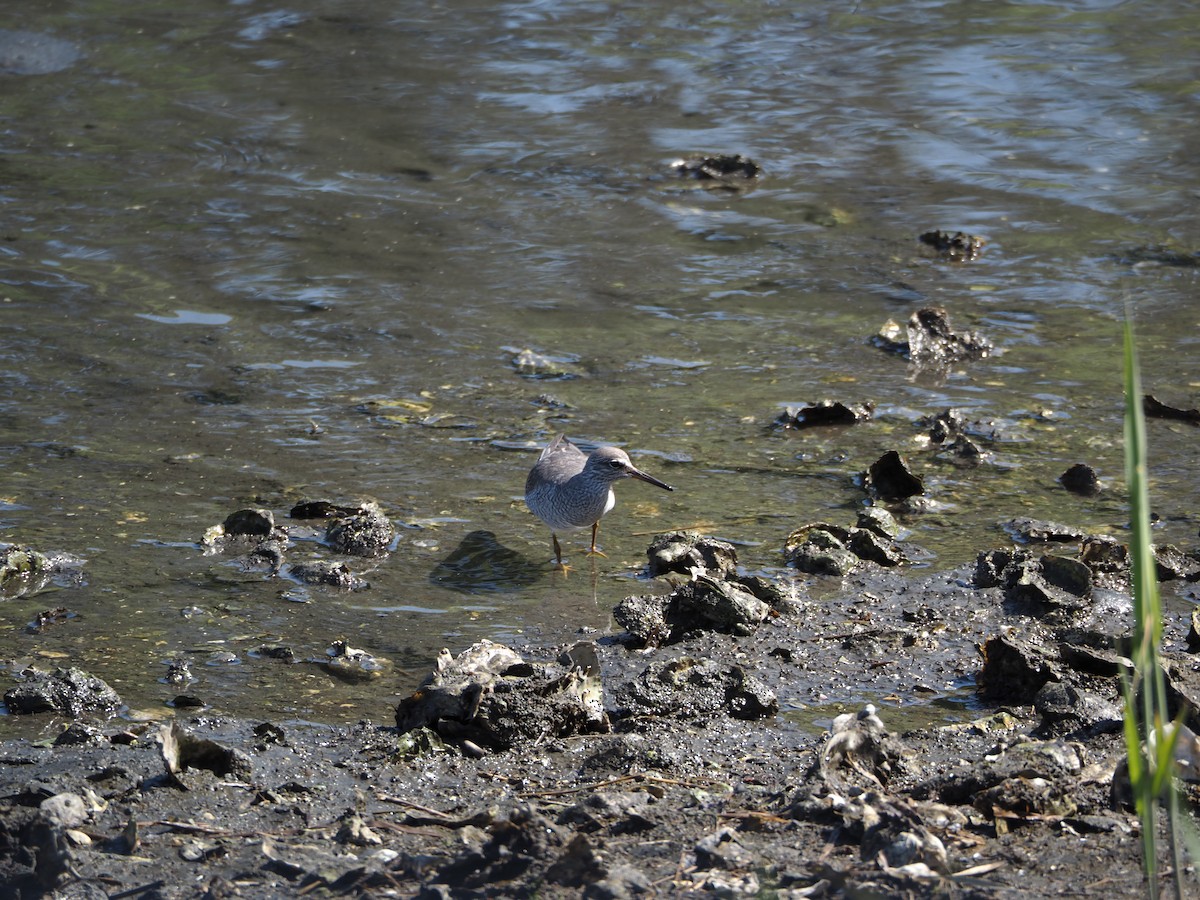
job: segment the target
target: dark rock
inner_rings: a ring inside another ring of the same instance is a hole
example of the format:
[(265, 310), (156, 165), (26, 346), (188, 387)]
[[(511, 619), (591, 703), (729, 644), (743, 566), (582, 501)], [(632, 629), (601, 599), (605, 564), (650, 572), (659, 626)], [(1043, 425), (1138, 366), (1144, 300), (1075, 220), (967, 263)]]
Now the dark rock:
[(0, 599), (16, 597), (33, 594), (42, 589), (56, 576), (71, 576), (78, 580), (79, 570), (85, 561), (81, 558), (58, 552), (43, 553), (26, 546), (14, 545), (0, 545)]
[(294, 564), (288, 567), (288, 576), (303, 584), (329, 586), (352, 591), (369, 588), (369, 583), (355, 574), (344, 562), (325, 560), (307, 562)]
[(977, 686), (980, 694), (988, 699), (1014, 704), (1031, 704), (1046, 682), (1061, 680), (1055, 661), (1045, 649), (1032, 643), (1005, 636), (995, 636), (988, 639), (980, 649), (983, 660), (981, 669), (977, 677)]
[(738, 718), (761, 718), (774, 715), (778, 709), (778, 702), (771, 690), (738, 666), (723, 668), (713, 660), (684, 657), (652, 663), (632, 681), (620, 686), (615, 693), (614, 702), (629, 715), (676, 716), (682, 718), (707, 717), (723, 711)]
[(1072, 466), (1061, 475), (1058, 480), (1069, 491), (1085, 496), (1094, 496), (1100, 493), (1102, 489), (1097, 473), (1092, 467), (1085, 464), (1080, 463)]
[(1148, 417), (1170, 419), (1182, 421), (1195, 425), (1200, 425), (1200, 409), (1184, 409), (1166, 404), (1160, 401), (1152, 395), (1146, 394), (1143, 398), (1143, 407), (1144, 415)]
[(271, 534), (275, 527), (273, 515), (269, 510), (258, 508), (245, 508), (232, 513), (221, 523), (225, 534), (231, 536), (258, 536), (265, 537)]
[(199, 769), (206, 770), (219, 777), (233, 777), (247, 780), (252, 776), (253, 768), (250, 760), (243, 751), (207, 738), (198, 737), (188, 732), (179, 721), (160, 727), (158, 735), (163, 760), (168, 776), (174, 784), (185, 789), (189, 787), (188, 769)]
[(799, 429), (818, 426), (837, 425), (853, 425), (872, 419), (875, 403), (848, 404), (826, 399), (805, 407), (789, 406), (776, 419), (774, 424), (787, 429)]
[(897, 323), (890, 321), (883, 326), (873, 342), (878, 348), (905, 356), (916, 370), (944, 371), (955, 362), (988, 357), (994, 349), (992, 342), (975, 332), (955, 332), (951, 328), (947, 311), (939, 307), (926, 307), (913, 312), (903, 332)]
[(952, 233), (940, 230), (927, 231), (919, 236), (920, 242), (933, 248), (945, 259), (957, 262), (974, 260), (979, 256), (986, 241), (985, 239), (959, 231)]
[(906, 462), (897, 451), (892, 450), (886, 453), (870, 466), (866, 474), (865, 485), (872, 494), (887, 501), (896, 501), (923, 494), (925, 489), (922, 479), (911, 472)]
[(120, 697), (102, 680), (74, 667), (55, 669), (52, 673), (30, 668), (22, 672), (23, 682), (5, 693), (4, 700), (10, 713), (17, 714), (52, 712), (76, 719), (85, 712), (112, 716), (122, 704)]
[(762, 173), (762, 168), (752, 160), (739, 154), (733, 155), (697, 156), (674, 161), (670, 167), (677, 176), (697, 181), (707, 186), (734, 188), (759, 178)]
[(377, 504), (372, 502), (365, 504), (350, 515), (333, 521), (327, 528), (326, 539), (332, 549), (337, 552), (355, 556), (376, 557), (386, 553), (395, 537), (395, 528)]
[(1193, 555), (1185, 553), (1171, 545), (1153, 547), (1156, 569), (1157, 580), (1161, 582), (1183, 579), (1189, 581), (1200, 580), (1200, 561)]
[(843, 576), (868, 563), (890, 568), (905, 564), (908, 560), (901, 548), (896, 544), (889, 533), (899, 531), (895, 521), (886, 511), (874, 508), (859, 514), (860, 527), (847, 528), (826, 523), (812, 523), (794, 531), (785, 539), (784, 554), (786, 564), (804, 572)]
[(1046, 737), (1065, 736), (1069, 735), (1079, 738), (1091, 737), (1097, 734), (1118, 731), (1122, 728), (1123, 712), (1118, 704), (1104, 699), (1093, 693), (1082, 691), (1067, 683), (1049, 681), (1034, 696), (1034, 708), (1041, 718), (1037, 734)]

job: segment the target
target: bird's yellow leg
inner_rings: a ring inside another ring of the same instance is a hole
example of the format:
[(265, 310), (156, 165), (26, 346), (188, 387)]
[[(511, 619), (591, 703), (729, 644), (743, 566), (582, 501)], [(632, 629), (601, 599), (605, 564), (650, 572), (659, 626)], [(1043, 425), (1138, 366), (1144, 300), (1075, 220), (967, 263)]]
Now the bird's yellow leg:
[(565, 576), (570, 568), (563, 560), (561, 547), (556, 534), (552, 533), (552, 540), (557, 562), (557, 566)]
[(598, 529), (598, 521), (592, 525), (592, 539), (590, 548), (587, 555), (592, 556), (598, 556), (607, 558), (606, 554), (596, 548), (596, 541)]

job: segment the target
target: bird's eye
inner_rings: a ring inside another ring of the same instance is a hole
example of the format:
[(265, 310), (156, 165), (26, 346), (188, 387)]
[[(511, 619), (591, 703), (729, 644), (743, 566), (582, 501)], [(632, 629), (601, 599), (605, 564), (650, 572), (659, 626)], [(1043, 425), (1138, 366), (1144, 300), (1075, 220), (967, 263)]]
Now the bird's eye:
[(625, 466), (624, 462), (618, 459), (612, 459), (608, 461), (611, 469), (618, 470), (623, 470)]

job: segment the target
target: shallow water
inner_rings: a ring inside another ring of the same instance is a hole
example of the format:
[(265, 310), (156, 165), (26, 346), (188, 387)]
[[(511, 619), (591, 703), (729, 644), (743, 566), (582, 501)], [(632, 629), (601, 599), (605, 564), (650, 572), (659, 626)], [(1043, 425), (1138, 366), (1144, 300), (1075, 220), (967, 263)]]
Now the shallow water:
[[(852, 479), (887, 449), (899, 449), (924, 477), (936, 510), (904, 520), (921, 566), (949, 569), (1008, 539), (999, 522), (1027, 514), (1123, 535), (1119, 327), (1127, 304), (1137, 314), (1146, 389), (1187, 408), (1198, 395), (1196, 163), (1190, 5), (891, 3), (793, 5), (518, 3), (479, 7), (302, 2), (93, 3), (40, 3), (20, 26), (76, 45), (80, 59), (58, 72), (0, 77), (0, 540), (86, 556), (85, 584), (4, 601), (0, 659), (77, 664), (108, 680), (139, 714), (158, 715), (178, 689), (158, 682), (171, 659), (193, 659), (193, 692), (223, 711), (329, 720), (386, 719), (394, 696), (412, 690), (440, 646), (458, 649), (483, 636), (514, 642), (570, 640), (579, 627), (608, 630), (611, 605), (632, 591), (650, 534), (694, 526), (737, 542), (749, 570), (776, 568), (785, 535), (814, 518), (849, 522), (865, 497)], [(295, 501), (375, 497), (401, 527), (397, 548), (384, 562), (358, 562), (372, 589), (351, 594), (294, 585), (201, 553), (200, 535), (241, 505), (263, 505), (282, 518)], [(548, 535), (519, 499), (534, 447), (559, 430), (581, 440), (618, 442), (676, 493), (626, 483), (600, 534), (608, 559), (583, 560), (579, 534), (570, 539), (576, 569), (566, 581), (550, 572)], [(910, 376), (904, 361), (869, 344), (878, 328), (924, 304), (945, 305), (956, 327), (981, 329), (1001, 351), (936, 379)], [(1195, 547), (1197, 444), (1193, 427), (1155, 420), (1150, 430), (1161, 541)], [(937, 461), (920, 442), (915, 420), (953, 405), (1006, 426), (989, 462), (972, 470)], [(374, 685), (345, 686), (314, 666), (253, 658), (263, 642), (285, 642), (306, 660), (338, 638), (396, 662), (398, 674)], [(760, 185), (746, 192), (703, 191), (669, 176), (670, 160), (695, 152), (748, 154), (766, 169)], [(784, 406), (827, 398), (878, 403), (875, 421), (855, 427), (782, 434), (769, 426)], [(989, 239), (981, 260), (962, 265), (936, 260), (915, 239), (930, 228), (964, 229)], [(1054, 479), (1080, 460), (1095, 466), (1110, 489), (1094, 500), (1068, 495)], [(512, 362), (525, 347), (559, 360), (570, 378), (530, 378)], [(78, 617), (36, 637), (23, 624), (59, 604)], [(461, 548), (478, 568), (445, 568)]]

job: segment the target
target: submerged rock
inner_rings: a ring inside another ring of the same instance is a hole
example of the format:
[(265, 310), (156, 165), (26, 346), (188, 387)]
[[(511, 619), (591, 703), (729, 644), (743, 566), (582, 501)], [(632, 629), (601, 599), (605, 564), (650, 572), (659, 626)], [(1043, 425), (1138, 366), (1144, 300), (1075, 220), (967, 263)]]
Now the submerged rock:
[(0, 599), (9, 599), (36, 593), (57, 576), (67, 576), (78, 579), (79, 571), (85, 562), (82, 558), (59, 552), (44, 553), (26, 546), (2, 544), (0, 548)]
[(742, 189), (754, 183), (762, 174), (763, 170), (758, 164), (749, 158), (739, 154), (731, 155), (697, 156), (673, 161), (670, 165), (671, 172), (681, 178), (696, 181), (703, 187), (736, 190)]
[(55, 73), (73, 65), (81, 55), (78, 47), (72, 42), (43, 33), (20, 30), (0, 29), (0, 74), (13, 75), (42, 75)]
[(991, 355), (995, 348), (992, 342), (974, 331), (956, 332), (951, 328), (947, 311), (939, 307), (927, 307), (914, 311), (904, 329), (894, 321), (888, 321), (872, 341), (878, 348), (906, 357), (916, 371), (929, 370), (935, 372), (943, 371), (956, 362), (985, 358)]
[(789, 406), (775, 420), (774, 425), (787, 429), (801, 429), (811, 427), (830, 425), (852, 425), (871, 420), (873, 416), (875, 404), (871, 402), (851, 404), (826, 399), (805, 407)]
[(919, 238), (920, 242), (935, 249), (942, 258), (953, 261), (970, 261), (978, 258), (987, 239), (959, 231), (952, 233), (941, 230), (933, 230), (921, 234)]
[(1066, 470), (1058, 479), (1064, 488), (1074, 493), (1084, 496), (1094, 496), (1102, 492), (1102, 488), (1097, 473), (1092, 467), (1082, 463), (1078, 463)]

